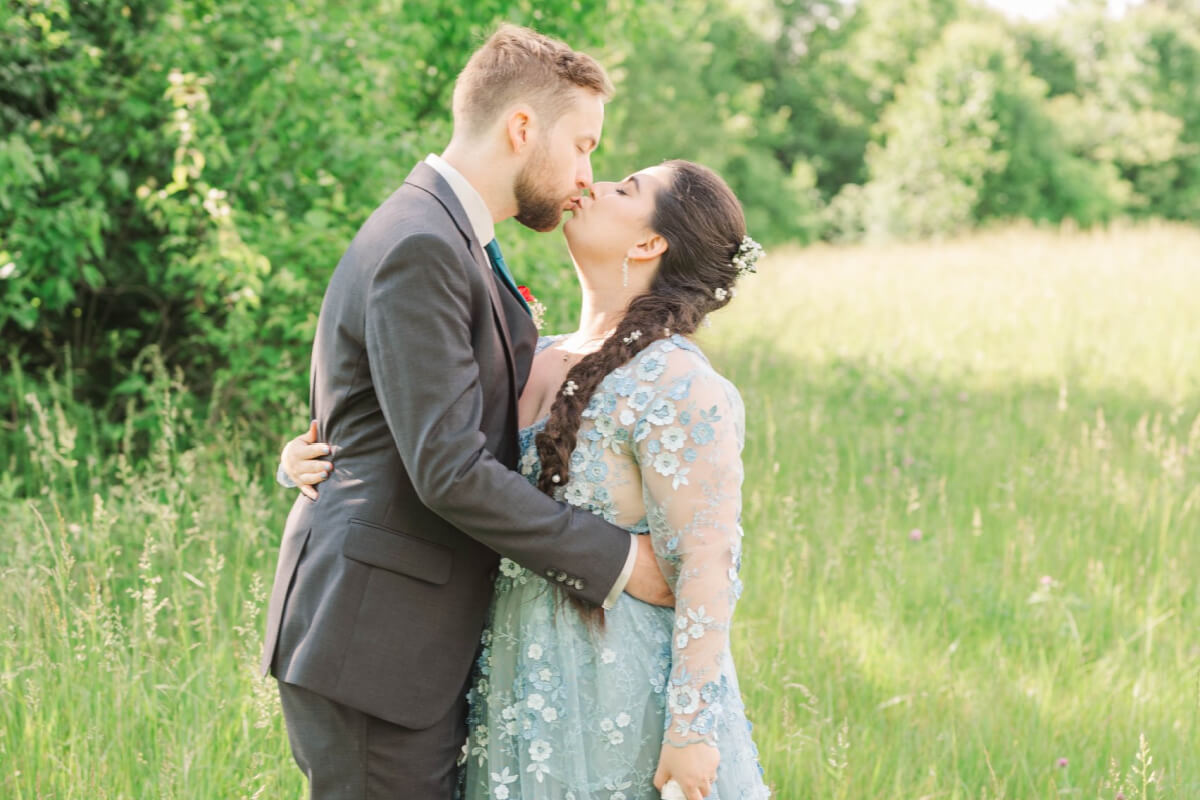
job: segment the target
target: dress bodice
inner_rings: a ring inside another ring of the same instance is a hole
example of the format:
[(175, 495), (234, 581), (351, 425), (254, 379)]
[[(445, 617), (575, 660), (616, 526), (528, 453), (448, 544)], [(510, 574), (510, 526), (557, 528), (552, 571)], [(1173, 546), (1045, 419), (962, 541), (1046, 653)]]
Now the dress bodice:
[[(676, 744), (712, 739), (714, 716), (729, 690), (723, 677), (729, 654), (728, 626), (742, 586), (738, 576), (741, 556), (740, 493), (743, 474), (740, 453), (744, 440), (744, 408), (735, 387), (716, 372), (695, 343), (675, 335), (653, 342), (629, 362), (604, 377), (583, 412), (568, 479), (556, 492), (556, 497), (636, 533), (650, 533), (662, 569), (677, 596), (668, 702), (670, 722), (666, 738)], [(547, 421), (541, 420), (520, 431), (520, 472), (536, 484), (541, 470), (534, 440)], [(509, 562), (501, 566), (501, 577), (513, 577), (520, 568)], [(539, 351), (553, 340), (543, 339)]]

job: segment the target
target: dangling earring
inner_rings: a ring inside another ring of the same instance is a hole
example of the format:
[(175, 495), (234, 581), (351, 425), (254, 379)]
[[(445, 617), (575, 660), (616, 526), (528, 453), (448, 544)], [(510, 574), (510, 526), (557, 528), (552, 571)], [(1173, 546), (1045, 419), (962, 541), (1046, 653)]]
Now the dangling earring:
[(623, 261), (623, 266), (622, 270), (623, 278), (623, 287), (628, 287), (629, 283), (629, 260), (627, 256)]

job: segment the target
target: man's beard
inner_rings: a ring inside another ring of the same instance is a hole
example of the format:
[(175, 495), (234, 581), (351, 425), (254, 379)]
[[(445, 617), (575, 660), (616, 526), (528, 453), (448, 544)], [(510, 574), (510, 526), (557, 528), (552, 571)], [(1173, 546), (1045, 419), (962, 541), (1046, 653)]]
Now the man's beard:
[(544, 170), (536, 169), (533, 165), (545, 163), (546, 155), (544, 149), (533, 155), (519, 173), (514, 188), (518, 209), (514, 219), (534, 231), (545, 232), (555, 229), (562, 218), (564, 199), (552, 196), (541, 187), (549, 181)]

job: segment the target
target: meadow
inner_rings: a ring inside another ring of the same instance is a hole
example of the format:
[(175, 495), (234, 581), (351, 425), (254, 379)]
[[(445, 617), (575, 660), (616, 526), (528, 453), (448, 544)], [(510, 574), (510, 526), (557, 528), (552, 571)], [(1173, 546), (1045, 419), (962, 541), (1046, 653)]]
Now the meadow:
[[(746, 553), (734, 641), (743, 689), (768, 779), (782, 800), (884, 798), (1177, 798), (1200, 798), (1200, 235), (1180, 226), (1149, 225), (1090, 232), (1010, 228), (941, 242), (775, 250), (703, 337), (713, 362), (741, 388), (747, 409)], [(98, 420), (72, 397), (71, 376), (13, 375), (23, 444), (0, 460), (0, 796), (7, 798), (274, 798), (303, 796), (271, 684), (256, 677), (262, 618), (289, 495), (271, 483), (276, 433), (190, 415), (185, 377), (157, 368), (149, 355), (150, 385), (135, 408), (120, 452), (103, 456), (90, 446)]]

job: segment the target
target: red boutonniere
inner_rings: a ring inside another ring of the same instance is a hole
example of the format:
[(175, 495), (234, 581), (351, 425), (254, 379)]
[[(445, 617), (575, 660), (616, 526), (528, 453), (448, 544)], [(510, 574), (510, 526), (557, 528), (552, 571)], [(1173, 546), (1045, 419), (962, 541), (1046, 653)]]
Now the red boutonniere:
[(545, 307), (524, 284), (517, 287), (519, 292), (529, 306), (532, 318), (536, 328), (540, 331), (543, 326), (545, 311)]

